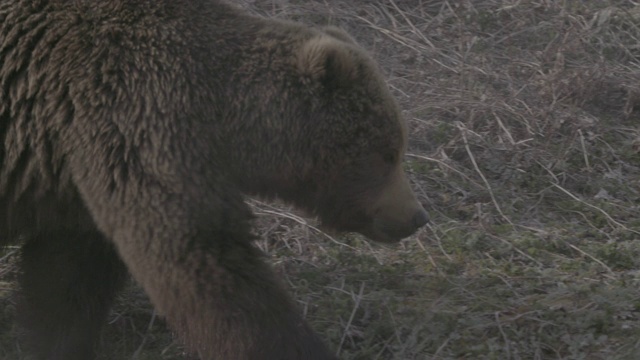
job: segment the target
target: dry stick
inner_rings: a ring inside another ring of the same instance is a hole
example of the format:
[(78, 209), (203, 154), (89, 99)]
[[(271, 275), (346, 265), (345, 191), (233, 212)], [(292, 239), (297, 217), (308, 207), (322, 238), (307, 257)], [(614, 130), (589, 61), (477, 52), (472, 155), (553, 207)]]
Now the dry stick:
[[(334, 237), (328, 234), (319, 228), (310, 224), (304, 219), (288, 212), (284, 212), (280, 211), (275, 207), (255, 199), (251, 199), (248, 204), (261, 212), (265, 214), (274, 215), (290, 219), (319, 233), (326, 237), (333, 242), (337, 244), (348, 248), (352, 250), (357, 251), (355, 247), (346, 244), (338, 240)], [(369, 241), (364, 241), (363, 243), (371, 252), (380, 265), (383, 263), (376, 253), (372, 245)], [(274, 209), (275, 210), (267, 210), (263, 207)], [(323, 252), (327, 252), (324, 248), (320, 247)]]
[(7, 259), (20, 250), (18, 249), (20, 248), (16, 247), (7, 253), (1, 258), (0, 259), (0, 263), (4, 262)]
[(437, 243), (440, 250), (443, 255), (450, 261), (452, 261), (453, 260), (451, 256), (446, 252), (442, 246), (442, 242), (440, 237), (438, 235), (435, 228), (430, 224), (427, 224), (427, 226), (431, 231), (437, 240)]
[(138, 359), (146, 344), (148, 338), (151, 331), (156, 318), (156, 311), (154, 310), (153, 309), (152, 316), (148, 325), (147, 330), (139, 346), (132, 356), (132, 359)]
[[(290, 219), (319, 233), (323, 235), (333, 242), (342, 246), (348, 247), (353, 250), (357, 250), (355, 248), (337, 240), (333, 237), (320, 229), (310, 224), (304, 219), (291, 213), (287, 213), (275, 210), (269, 210), (262, 208), (258, 208), (260, 212), (267, 214), (275, 215), (286, 218)], [(252, 202), (261, 206), (265, 207), (275, 208), (257, 200), (253, 199)]]
[(472, 179), (460, 171), (449, 165), (443, 161), (441, 160), (426, 156), (409, 153), (407, 153), (406, 156), (434, 162), (443, 166), (449, 169), (458, 174), (465, 179), (471, 183), (479, 188), (483, 188), (482, 185), (476, 182)]
[(608, 238), (610, 242), (616, 242), (616, 241), (610, 233), (600, 228), (590, 220), (584, 212), (575, 210), (566, 210), (572, 213), (574, 213), (582, 217), (584, 221), (596, 231), (602, 235)]
[[(15, 247), (6, 254), (1, 258), (0, 259), (0, 264), (2, 264), (6, 259), (7, 263), (7, 267), (0, 267), (0, 280), (2, 277), (5, 273), (9, 273), (11, 270), (12, 266), (9, 265), (8, 259), (19, 251), (19, 247)], [(4, 289), (2, 288), (0, 288), (0, 289)]]
[(335, 356), (339, 356), (344, 342), (346, 338), (349, 329), (355, 316), (356, 311), (359, 307), (362, 297), (365, 285), (365, 282), (362, 282), (360, 288), (358, 295), (355, 299), (355, 303), (349, 319), (344, 330), (338, 349)]
[(486, 234), (489, 236), (502, 242), (503, 242), (508, 245), (521, 255), (524, 257), (537, 264), (538, 266), (543, 267), (543, 264), (531, 256), (527, 254), (512, 243), (507, 240), (495, 235), (490, 234)]
[(397, 322), (391, 310), (388, 306), (385, 306), (385, 307), (394, 326), (393, 331), (393, 335), (398, 343), (402, 344), (402, 340), (397, 327)]
[[(441, 273), (441, 271), (437, 264), (418, 236), (415, 236), (416, 242), (421, 249), (427, 254), (429, 262), (431, 263), (435, 270), (439, 273)], [(431, 224), (428, 224), (427, 226), (438, 240), (438, 245), (443, 254), (451, 261), (452, 260), (450, 256), (446, 253), (442, 247), (441, 241)]]
[(503, 123), (501, 119), (494, 110), (492, 112), (499, 126), (504, 132), (512, 145), (516, 145), (516, 143), (513, 137), (506, 127)]
[(376, 25), (368, 19), (360, 16), (354, 16), (358, 19), (368, 24), (372, 28), (387, 36), (394, 41), (399, 43), (419, 53), (423, 52), (418, 48), (423, 48), (428, 50), (425, 46), (414, 40), (409, 39), (396, 33), (384, 28), (380, 27)]
[(397, 19), (389, 12), (384, 4), (379, 3), (377, 7), (374, 8), (378, 9), (387, 16), (387, 17), (392, 24), (390, 27), (394, 29), (398, 29), (399, 27), (397, 21)]
[(623, 224), (617, 221), (610, 215), (602, 209), (594, 205), (588, 203), (580, 199), (559, 185), (554, 183), (551, 184), (569, 196), (573, 199), (589, 207), (598, 211), (604, 215), (610, 223), (612, 223), (624, 230), (640, 235), (640, 232), (630, 229)]
[(506, 351), (506, 357), (510, 359), (511, 358), (510, 353), (510, 349), (509, 340), (507, 336), (502, 327), (502, 325), (499, 318), (500, 312), (498, 311), (493, 315), (495, 315), (495, 319), (499, 330), (502, 336), (505, 343)]
[(462, 123), (458, 121), (456, 125), (461, 132), (465, 148), (476, 171), (482, 179), (489, 193), (493, 203), (499, 213), (504, 220), (508, 223), (513, 226), (514, 225), (510, 220), (502, 211), (495, 197), (491, 187), (488, 181), (480, 169), (470, 149), (466, 135), (467, 130)]
[(565, 240), (565, 244), (577, 251), (583, 255), (591, 259), (599, 264), (609, 272), (614, 278), (615, 280), (615, 274), (611, 268), (609, 267), (604, 263), (595, 257), (588, 253), (573, 245), (568, 243)]
[[(418, 41), (411, 39), (397, 33), (381, 27), (375, 24), (370, 20), (366, 18), (359, 16), (354, 17), (368, 24), (372, 28), (378, 31), (393, 40), (419, 53), (422, 53), (422, 50), (429, 52), (435, 50), (439, 55), (455, 64), (459, 64), (459, 60), (456, 59), (440, 51), (436, 48), (426, 46)], [(430, 60), (457, 74), (459, 73), (457, 70), (442, 63), (434, 58), (431, 58)]]
[(439, 355), (442, 350), (447, 346), (450, 341), (452, 337), (451, 334), (438, 348), (434, 354), (433, 353), (432, 358), (436, 359)]
[(588, 172), (591, 172), (591, 169), (587, 153), (585, 143), (584, 136), (581, 130), (582, 129), (578, 129), (578, 132), (580, 136), (581, 147), (582, 147), (585, 164)]
[(418, 35), (421, 39), (433, 49), (437, 49), (434, 45), (423, 33), (418, 30), (415, 26), (409, 19), (402, 10), (400, 10), (393, 0), (390, 0), (391, 5), (395, 8), (398, 13), (403, 17), (406, 22), (412, 29), (414, 33), (414, 34)]
[(376, 360), (380, 359), (384, 351), (388, 349), (388, 346), (390, 342), (394, 340), (395, 334), (390, 336), (383, 342), (383, 343), (380, 350), (372, 360)]

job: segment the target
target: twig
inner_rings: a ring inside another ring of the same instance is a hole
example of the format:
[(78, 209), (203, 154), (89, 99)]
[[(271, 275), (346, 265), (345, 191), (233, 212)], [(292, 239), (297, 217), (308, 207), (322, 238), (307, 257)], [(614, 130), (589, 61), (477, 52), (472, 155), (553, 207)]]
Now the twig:
[(514, 225), (510, 220), (502, 211), (497, 201), (490, 185), (488, 181), (480, 169), (470, 148), (466, 135), (467, 130), (463, 123), (457, 121), (456, 125), (461, 132), (465, 148), (476, 171), (482, 179), (489, 193), (493, 203), (498, 212), (505, 221), (511, 225)]
[(145, 346), (148, 336), (149, 332), (150, 333), (156, 318), (156, 312), (155, 309), (152, 313), (152, 316), (150, 320), (148, 325), (147, 330), (139, 346), (136, 350), (132, 356), (132, 360), (138, 359)]
[(344, 330), (343, 335), (342, 337), (335, 356), (339, 356), (350, 327), (355, 316), (357, 309), (359, 308), (363, 293), (365, 286), (365, 282), (362, 282), (357, 296), (355, 299), (355, 303), (349, 319)]
[(410, 26), (414, 33), (415, 34), (421, 38), (427, 45), (433, 49), (437, 49), (434, 45), (423, 33), (419, 31), (406, 15), (402, 10), (400, 10), (393, 0), (389, 0), (391, 4), (395, 9), (404, 19), (406, 23)]
[(435, 162), (449, 169), (458, 174), (472, 184), (480, 189), (483, 189), (482, 185), (476, 182), (472, 179), (460, 171), (449, 165), (445, 162), (441, 160), (426, 156), (409, 153), (407, 153), (406, 156), (424, 160)]
[(538, 265), (538, 266), (543, 267), (543, 264), (534, 258), (527, 254), (512, 243), (498, 236), (492, 234), (488, 234), (488, 236), (503, 242), (507, 244), (511, 247), (517, 252), (521, 255), (530, 260)]
[(4, 262), (6, 259), (10, 257), (14, 254), (19, 251), (19, 248), (16, 247), (16, 248), (8, 252), (1, 258), (0, 259), (0, 263)]
[(499, 126), (504, 132), (512, 145), (516, 145), (516, 143), (513, 137), (506, 127), (503, 123), (501, 119), (494, 110), (493, 113), (493, 114)]
[(599, 264), (609, 272), (610, 274), (615, 276), (615, 274), (610, 267), (609, 267), (604, 263), (595, 257), (575, 246), (571, 244), (565, 242), (567, 246), (577, 251), (583, 255), (591, 259)]
[(447, 253), (442, 246), (442, 242), (436, 231), (432, 225), (430, 224), (427, 225), (427, 226), (431, 231), (434, 235), (437, 240), (437, 243), (439, 248), (441, 252), (449, 261), (453, 261), (453, 260), (449, 254), (447, 254)]
[(591, 169), (585, 144), (584, 136), (581, 130), (582, 129), (578, 129), (578, 133), (580, 137), (581, 147), (582, 147), (583, 155), (586, 167), (588, 172), (591, 172)]
[(614, 224), (624, 230), (640, 235), (640, 232), (632, 229), (630, 229), (623, 224), (617, 221), (610, 216), (607, 212), (602, 209), (598, 207), (588, 203), (580, 199), (559, 185), (554, 183), (551, 184), (569, 196), (573, 199), (591, 208), (596, 210), (604, 215), (607, 220), (611, 223)]
[[(355, 250), (355, 248), (337, 240), (333, 237), (320, 229), (310, 224), (304, 219), (296, 215), (286, 212), (279, 211), (275, 208), (257, 200), (253, 199), (252, 201), (257, 208), (256, 204), (260, 205), (259, 211), (265, 214), (277, 215), (278, 216), (293, 220), (294, 221), (309, 228), (326, 237), (333, 242), (342, 246), (344, 246), (350, 249)], [(268, 210), (263, 207), (269, 207), (275, 210)]]
[(511, 358), (510, 353), (510, 349), (509, 340), (507, 336), (502, 327), (499, 316), (500, 316), (500, 312), (498, 311), (493, 315), (495, 315), (495, 319), (499, 330), (503, 338), (505, 344), (506, 358), (509, 359)]

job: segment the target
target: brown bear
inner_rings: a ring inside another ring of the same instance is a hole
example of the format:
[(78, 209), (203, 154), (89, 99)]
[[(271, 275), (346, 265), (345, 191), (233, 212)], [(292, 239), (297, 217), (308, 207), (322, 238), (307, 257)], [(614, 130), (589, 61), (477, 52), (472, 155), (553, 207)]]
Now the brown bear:
[(298, 24), (255, 17), (215, 0), (1, 0), (0, 5), (0, 243), (23, 241), (20, 320), (26, 331), (26, 344), (38, 359), (94, 359), (96, 340), (114, 297), (129, 273), (142, 285), (154, 305), (193, 353), (203, 359), (330, 359), (335, 358), (303, 320), (286, 291), (252, 243), (251, 214), (242, 196), (278, 197), (318, 216), (325, 225), (338, 230), (359, 232), (376, 241), (393, 242), (412, 234), (427, 221), (426, 213), (410, 189), (401, 164), (407, 141), (407, 128), (377, 66), (349, 36), (336, 28), (316, 29)]

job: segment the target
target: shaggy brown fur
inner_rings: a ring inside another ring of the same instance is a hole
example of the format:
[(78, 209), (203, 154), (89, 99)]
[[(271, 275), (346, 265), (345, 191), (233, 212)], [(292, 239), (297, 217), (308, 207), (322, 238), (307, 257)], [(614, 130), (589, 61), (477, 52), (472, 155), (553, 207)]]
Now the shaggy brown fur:
[(144, 288), (154, 304), (192, 351), (203, 359), (332, 359), (332, 355), (299, 315), (287, 294), (251, 243), (250, 214), (241, 194), (283, 198), (319, 216), (326, 224), (339, 230), (360, 232), (377, 241), (398, 241), (426, 223), (426, 214), (410, 190), (400, 165), (406, 142), (406, 128), (377, 68), (349, 36), (335, 28), (313, 29), (296, 24), (251, 17), (216, 1), (142, 0), (83, 1), (45, 0), (0, 0), (0, 244), (24, 239), (21, 318), (28, 333), (28, 346), (41, 359), (91, 359), (101, 324), (128, 270)]

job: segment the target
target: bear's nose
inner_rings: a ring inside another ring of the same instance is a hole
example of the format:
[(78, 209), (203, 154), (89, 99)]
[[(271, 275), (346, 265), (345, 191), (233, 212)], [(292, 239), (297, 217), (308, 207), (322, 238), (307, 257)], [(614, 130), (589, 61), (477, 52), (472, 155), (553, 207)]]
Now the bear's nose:
[(423, 209), (419, 209), (414, 215), (413, 220), (413, 225), (417, 228), (415, 229), (422, 227), (429, 221), (427, 212)]

